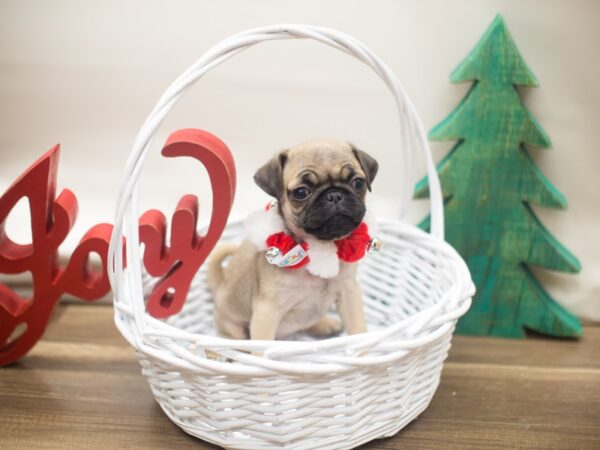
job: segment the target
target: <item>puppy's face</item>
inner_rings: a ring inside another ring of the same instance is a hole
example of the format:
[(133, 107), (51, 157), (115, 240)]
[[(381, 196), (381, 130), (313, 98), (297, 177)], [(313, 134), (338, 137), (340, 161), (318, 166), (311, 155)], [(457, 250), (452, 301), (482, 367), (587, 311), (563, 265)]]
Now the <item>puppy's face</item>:
[(339, 239), (348, 235), (362, 222), (365, 212), (365, 196), (377, 172), (378, 164), (373, 158), (347, 143), (336, 141), (311, 141), (281, 152), (257, 171), (254, 178), (259, 187), (278, 200), (279, 209), (286, 225), (294, 235), (302, 239), (311, 236), (321, 240), (330, 240)]

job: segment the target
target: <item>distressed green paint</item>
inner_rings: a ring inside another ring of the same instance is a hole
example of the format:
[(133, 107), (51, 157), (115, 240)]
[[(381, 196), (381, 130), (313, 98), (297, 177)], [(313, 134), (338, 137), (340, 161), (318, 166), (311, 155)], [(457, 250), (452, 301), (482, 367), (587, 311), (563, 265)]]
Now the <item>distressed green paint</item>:
[[(536, 167), (525, 147), (549, 148), (551, 144), (549, 137), (522, 103), (515, 86), (538, 86), (537, 79), (526, 65), (507, 30), (501, 16), (497, 16), (490, 27), (469, 55), (452, 73), (451, 81), (455, 83), (472, 81), (473, 85), (465, 98), (450, 115), (430, 132), (431, 140), (458, 141), (438, 166), (445, 200), (446, 238), (465, 259), (478, 289), (471, 310), (458, 322), (457, 331), (464, 334), (490, 335), (510, 337), (524, 337), (524, 328), (555, 336), (581, 336), (582, 330), (578, 320), (558, 304), (545, 292), (528, 267), (532, 265), (563, 272), (577, 272), (581, 269), (578, 260), (550, 234), (537, 218), (529, 205), (534, 204), (551, 208), (566, 208), (566, 199)], [(428, 196), (427, 179), (417, 184), (416, 198)], [(429, 218), (421, 224), (425, 228), (429, 226)]]

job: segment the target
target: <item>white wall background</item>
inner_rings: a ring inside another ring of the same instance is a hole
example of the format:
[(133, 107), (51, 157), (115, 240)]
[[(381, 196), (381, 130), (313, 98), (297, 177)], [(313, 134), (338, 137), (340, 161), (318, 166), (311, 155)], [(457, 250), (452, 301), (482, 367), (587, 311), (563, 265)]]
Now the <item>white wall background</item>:
[[(600, 168), (600, 102), (598, 48), (600, 41), (600, 3), (592, 0), (426, 1), (377, 0), (230, 1), (10, 1), (0, 0), (0, 188), (1, 192), (40, 154), (59, 141), (62, 147), (58, 186), (72, 189), (80, 201), (80, 217), (64, 249), (68, 252), (93, 223), (112, 220), (113, 207), (124, 162), (141, 123), (168, 84), (211, 45), (230, 34), (252, 27), (281, 22), (324, 25), (350, 33), (368, 45), (396, 71), (429, 129), (447, 115), (465, 95), (468, 85), (450, 85), (449, 73), (472, 48), (498, 12), (502, 14), (523, 55), (543, 87), (523, 93), (527, 105), (553, 139), (554, 151), (532, 153), (540, 168), (570, 201), (569, 211), (537, 210), (545, 226), (582, 260), (583, 270), (580, 275), (541, 274), (544, 284), (559, 301), (583, 317), (600, 320), (600, 256), (598, 172)], [(383, 164), (371, 200), (372, 210), (393, 215), (397, 208), (400, 158), (394, 106), (382, 83), (366, 68), (344, 55), (315, 42), (271, 42), (247, 51), (208, 74), (177, 107), (165, 123), (144, 172), (142, 208), (158, 207), (169, 215), (181, 194), (193, 192), (200, 196), (205, 218), (210, 206), (208, 184), (199, 165), (159, 157), (159, 149), (169, 132), (182, 127), (199, 127), (215, 133), (229, 145), (236, 158), (239, 180), (235, 211), (241, 213), (262, 206), (267, 198), (250, 180), (255, 169), (278, 149), (312, 138), (326, 137), (350, 140), (374, 155)], [(9, 221), (9, 232), (19, 240), (27, 239), (24, 215), (15, 214)], [(425, 214), (426, 202), (412, 208), (409, 219), (415, 221)], [(449, 149), (451, 144), (433, 144), (437, 159)]]

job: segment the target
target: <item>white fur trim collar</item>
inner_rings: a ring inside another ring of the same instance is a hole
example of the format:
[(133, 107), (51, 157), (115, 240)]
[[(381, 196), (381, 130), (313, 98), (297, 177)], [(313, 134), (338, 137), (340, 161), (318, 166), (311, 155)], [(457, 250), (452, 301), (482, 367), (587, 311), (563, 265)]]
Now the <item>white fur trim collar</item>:
[[(261, 252), (267, 250), (266, 242), (268, 237), (279, 232), (285, 231), (285, 227), (276, 207), (272, 205), (269, 209), (256, 211), (249, 215), (244, 224), (246, 239), (254, 245)], [(333, 278), (338, 275), (340, 266), (340, 261), (337, 255), (337, 246), (331, 241), (323, 241), (313, 238), (308, 238), (306, 241), (308, 245), (307, 255), (310, 259), (306, 267), (307, 271), (313, 275), (323, 278)]]

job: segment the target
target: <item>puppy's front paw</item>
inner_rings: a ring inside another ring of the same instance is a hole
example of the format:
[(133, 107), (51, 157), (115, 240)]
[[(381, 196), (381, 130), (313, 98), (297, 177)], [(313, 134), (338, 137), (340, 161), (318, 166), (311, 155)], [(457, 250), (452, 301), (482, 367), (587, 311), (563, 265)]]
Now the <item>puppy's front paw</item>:
[(308, 333), (316, 337), (327, 337), (338, 334), (343, 330), (343, 326), (340, 320), (335, 317), (328, 316), (324, 316), (314, 325), (307, 330)]

